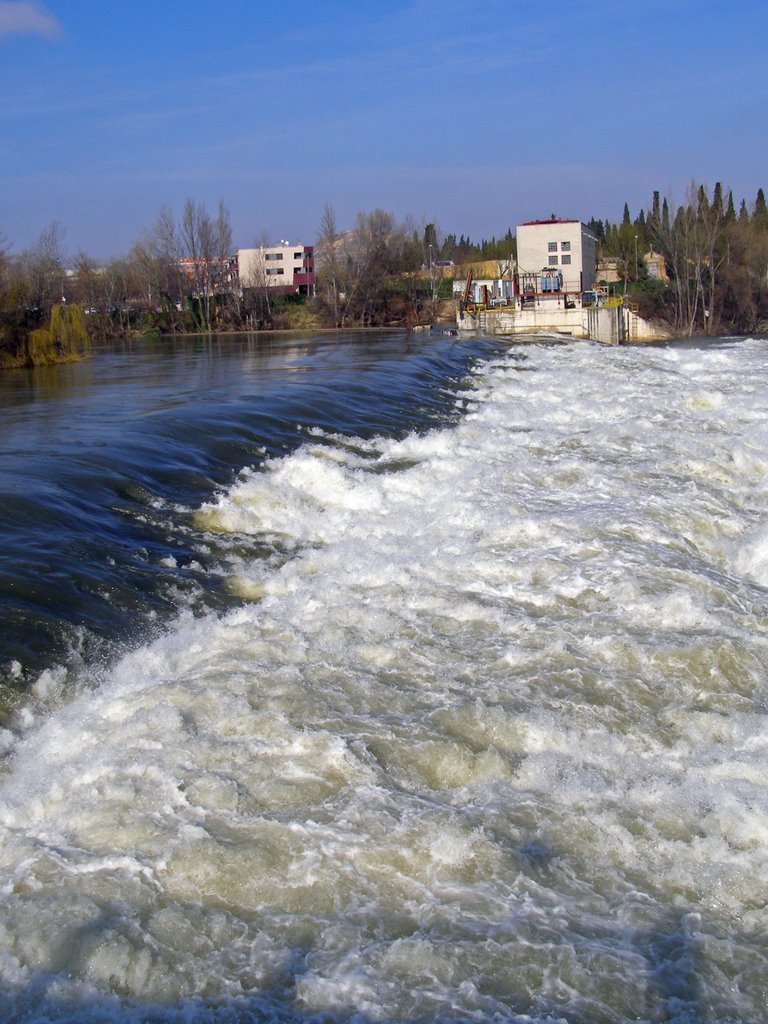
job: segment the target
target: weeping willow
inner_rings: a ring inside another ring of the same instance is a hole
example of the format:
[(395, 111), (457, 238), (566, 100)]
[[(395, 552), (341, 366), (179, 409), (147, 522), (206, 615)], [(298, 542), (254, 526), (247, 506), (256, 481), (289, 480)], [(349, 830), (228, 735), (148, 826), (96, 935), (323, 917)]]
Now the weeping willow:
[(74, 361), (83, 357), (90, 348), (90, 342), (87, 331), (85, 315), (81, 306), (57, 304), (53, 306), (48, 324), (31, 332), (27, 341), (27, 359), (29, 365), (47, 365), (60, 362)]

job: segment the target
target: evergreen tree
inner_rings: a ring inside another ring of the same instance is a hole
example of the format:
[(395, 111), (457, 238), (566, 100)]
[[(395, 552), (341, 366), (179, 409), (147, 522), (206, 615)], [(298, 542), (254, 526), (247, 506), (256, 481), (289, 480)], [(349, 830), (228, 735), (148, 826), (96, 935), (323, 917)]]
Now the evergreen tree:
[(642, 208), (635, 223), (636, 232), (638, 236), (638, 243), (644, 248), (646, 244), (647, 228), (645, 212)]
[(655, 225), (660, 225), (661, 219), (660, 195), (659, 191), (654, 191), (653, 195), (651, 217), (652, 220)]
[(768, 230), (768, 210), (763, 189), (761, 187), (758, 191), (755, 203), (753, 215), (753, 224), (759, 231)]
[(723, 208), (722, 186), (720, 182), (716, 182), (713, 194), (712, 207), (713, 210), (717, 216), (722, 217), (724, 213)]
[(697, 205), (697, 213), (700, 218), (706, 218), (709, 212), (709, 201), (704, 186), (700, 185), (698, 190)]
[(732, 190), (729, 190), (728, 196), (728, 200), (725, 215), (725, 219), (728, 224), (736, 222), (736, 214)]

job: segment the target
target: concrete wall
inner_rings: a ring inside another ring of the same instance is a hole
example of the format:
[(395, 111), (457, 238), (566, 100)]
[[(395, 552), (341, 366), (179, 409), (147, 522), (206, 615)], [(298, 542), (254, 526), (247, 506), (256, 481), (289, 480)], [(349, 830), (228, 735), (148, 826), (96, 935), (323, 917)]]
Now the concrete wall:
[(601, 307), (599, 308), (588, 308), (583, 311), (586, 315), (586, 325), (588, 337), (604, 344), (617, 345), (626, 340), (626, 323), (623, 315), (624, 311), (621, 307)]
[(542, 334), (555, 333), (583, 339), (587, 338), (609, 345), (660, 340), (670, 337), (670, 333), (644, 320), (636, 314), (622, 307), (598, 307), (567, 309), (552, 304), (545, 308), (543, 304), (538, 308), (521, 310), (489, 309), (457, 314), (457, 328), (463, 332), (482, 331), (487, 334), (500, 335)]
[(606, 308), (590, 308), (584, 311), (588, 314), (587, 324), (588, 336), (594, 340), (607, 344), (629, 344), (663, 340), (671, 337), (671, 332), (644, 319), (630, 309), (623, 307), (608, 307)]
[(568, 334), (574, 337), (583, 338), (589, 337), (584, 320), (584, 309), (545, 308), (538, 308), (520, 310), (488, 309), (456, 316), (458, 330), (471, 332), (482, 330), (488, 334), (499, 334), (504, 335), (550, 333)]
[(673, 337), (672, 332), (658, 324), (644, 319), (630, 310), (624, 310), (626, 339), (627, 343), (666, 340)]

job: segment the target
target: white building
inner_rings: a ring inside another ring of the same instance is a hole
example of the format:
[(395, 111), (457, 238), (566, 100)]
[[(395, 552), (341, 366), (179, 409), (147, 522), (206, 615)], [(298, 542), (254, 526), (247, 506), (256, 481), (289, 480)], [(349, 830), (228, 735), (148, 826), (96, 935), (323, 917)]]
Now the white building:
[(316, 282), (313, 247), (282, 241), (273, 246), (239, 249), (236, 254), (236, 261), (238, 278), (241, 288), (268, 288), (287, 292), (313, 294)]
[(517, 257), (516, 292), (523, 302), (555, 298), (580, 297), (582, 292), (592, 289), (596, 276), (596, 236), (582, 221), (553, 219), (527, 222), (517, 227)]

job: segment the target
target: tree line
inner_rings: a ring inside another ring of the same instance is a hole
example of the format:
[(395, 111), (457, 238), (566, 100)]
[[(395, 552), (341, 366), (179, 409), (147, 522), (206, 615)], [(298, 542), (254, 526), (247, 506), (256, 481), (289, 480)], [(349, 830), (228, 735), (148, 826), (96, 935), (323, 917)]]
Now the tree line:
[[(296, 323), (296, 305), (309, 304), (316, 325), (333, 326), (414, 323), (433, 313), (440, 296), (450, 296), (450, 283), (434, 273), (439, 255), (452, 247), (452, 240), (443, 240), (433, 225), (418, 227), (409, 218), (402, 222), (381, 209), (359, 214), (351, 230), (337, 231), (333, 209), (326, 207), (316, 243), (316, 260), (321, 264), (316, 293), (307, 304), (303, 297), (275, 292), (264, 268), (241, 281), (234, 266), (231, 218), (222, 202), (213, 214), (195, 200), (187, 199), (178, 218), (166, 207), (126, 254), (99, 265), (84, 251), (65, 257), (62, 227), (54, 221), (30, 248), (14, 256), (0, 238), (0, 366), (52, 360), (75, 353), (75, 348), (66, 348), (63, 337), (51, 333), (51, 317), (57, 309), (56, 326), (72, 319), (76, 308), (82, 312), (83, 350), (88, 339), (139, 333), (182, 333), (275, 328)], [(51, 340), (50, 353), (30, 344), (32, 333), (45, 328)]]
[[(276, 295), (267, 278), (239, 282), (232, 266), (233, 241), (229, 213), (222, 202), (212, 214), (200, 203), (188, 198), (178, 219), (166, 208), (126, 254), (99, 265), (83, 251), (66, 258), (60, 224), (53, 222), (29, 248), (15, 255), (0, 235), (0, 366), (75, 357), (86, 349), (90, 338), (138, 332), (196, 332), (269, 328), (294, 323), (292, 307), (305, 299)], [(663, 319), (680, 333), (750, 332), (768, 326), (768, 211), (762, 188), (751, 207), (742, 199), (737, 210), (732, 194), (717, 183), (712, 191), (693, 182), (680, 205), (654, 191), (649, 208), (632, 217), (626, 203), (620, 223), (591, 219), (588, 223), (598, 239), (598, 258), (612, 262), (624, 294), (636, 300), (643, 315)], [(443, 235), (436, 224), (402, 220), (382, 209), (359, 213), (351, 229), (340, 230), (332, 206), (325, 207), (314, 246), (318, 276), (316, 295), (306, 302), (316, 324), (337, 327), (417, 323), (435, 315), (441, 299), (450, 298), (450, 276), (463, 274), (450, 268), (493, 259), (506, 274), (517, 252), (513, 231), (475, 244), (466, 236)], [(650, 250), (660, 255), (664, 273), (652, 278), (645, 256)]]
[[(649, 208), (632, 218), (626, 203), (620, 224), (593, 219), (588, 223), (598, 237), (598, 256), (613, 259), (623, 291), (637, 301), (642, 314), (664, 320), (681, 334), (745, 333), (768, 329), (768, 212), (764, 191), (760, 188), (751, 207), (742, 198), (737, 210), (731, 189), (726, 193), (718, 181), (711, 193), (705, 186), (692, 181), (682, 203), (676, 204), (655, 190)], [(657, 252), (663, 261), (664, 275), (652, 278), (644, 256), (647, 252)]]

